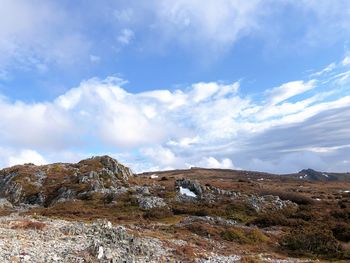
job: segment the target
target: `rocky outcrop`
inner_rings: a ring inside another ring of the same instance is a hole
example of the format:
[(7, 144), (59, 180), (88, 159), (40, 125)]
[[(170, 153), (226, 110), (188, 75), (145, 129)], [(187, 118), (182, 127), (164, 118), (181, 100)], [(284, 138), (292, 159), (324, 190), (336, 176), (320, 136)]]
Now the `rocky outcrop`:
[(146, 197), (142, 196), (138, 198), (138, 203), (140, 208), (145, 210), (154, 209), (152, 208), (157, 208), (166, 207), (167, 205), (163, 199), (158, 197)]
[(180, 188), (181, 187), (188, 189), (193, 192), (196, 196), (200, 198), (203, 194), (206, 189), (197, 181), (193, 181), (188, 179), (180, 179), (175, 181), (175, 186), (178, 191)]
[(297, 205), (291, 201), (287, 200), (281, 200), (279, 196), (269, 195), (262, 196), (254, 195), (250, 195), (231, 190), (227, 190), (221, 189), (211, 185), (202, 185), (197, 181), (186, 179), (180, 179), (175, 181), (175, 186), (179, 192), (180, 187), (186, 188), (195, 193), (197, 198), (190, 197), (182, 195), (178, 195), (176, 199), (179, 202), (192, 201), (196, 201), (196, 199), (201, 199), (208, 203), (212, 203), (219, 198), (224, 196), (228, 197), (233, 200), (240, 200), (244, 202), (254, 210), (257, 212), (272, 211), (279, 210), (288, 207), (297, 207)]
[(83, 160), (76, 164), (68, 164), (60, 163), (41, 166), (37, 166), (30, 164), (11, 167), (0, 171), (0, 197), (4, 197), (14, 205), (17, 205), (21, 203), (35, 205), (40, 205), (49, 206), (56, 203), (76, 199), (82, 199), (94, 193), (118, 195), (121, 188), (129, 186), (128, 179), (134, 176), (131, 170), (114, 159), (108, 156), (100, 156)]
[(257, 196), (251, 195), (247, 200), (248, 204), (257, 212), (275, 211), (278, 210), (288, 207), (297, 207), (297, 204), (293, 203), (292, 201), (286, 200), (281, 200), (279, 196), (268, 195), (262, 196)]

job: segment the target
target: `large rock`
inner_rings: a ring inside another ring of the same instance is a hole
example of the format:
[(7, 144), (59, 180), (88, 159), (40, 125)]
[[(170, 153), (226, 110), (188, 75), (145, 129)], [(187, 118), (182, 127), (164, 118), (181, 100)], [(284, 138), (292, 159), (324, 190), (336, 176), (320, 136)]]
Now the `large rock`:
[(156, 208), (166, 207), (167, 205), (163, 199), (158, 197), (146, 197), (142, 196), (138, 198), (138, 203), (140, 208), (143, 209), (147, 210), (151, 209)]
[(200, 184), (199, 183), (198, 181), (194, 181), (187, 179), (177, 179), (175, 183), (175, 187), (179, 189), (181, 187), (188, 189), (194, 193), (197, 197), (201, 197), (203, 194), (205, 190), (205, 187)]
[(76, 164), (63, 163), (59, 163), (41, 166), (36, 166), (32, 164), (20, 165), (5, 169), (0, 171), (0, 197), (4, 197), (15, 205), (22, 203), (47, 206), (56, 203), (80, 198), (96, 192), (103, 194), (112, 193), (123, 187), (129, 187), (128, 179), (134, 176), (131, 170), (114, 159), (108, 156), (99, 156), (83, 160)]

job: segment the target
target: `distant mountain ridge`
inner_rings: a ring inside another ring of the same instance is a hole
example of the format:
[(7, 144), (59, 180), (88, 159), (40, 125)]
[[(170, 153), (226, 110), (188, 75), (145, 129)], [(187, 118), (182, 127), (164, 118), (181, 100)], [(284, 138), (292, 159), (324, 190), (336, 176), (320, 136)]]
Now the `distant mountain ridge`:
[(287, 175), (289, 176), (298, 179), (313, 181), (350, 181), (350, 174), (349, 172), (345, 173), (323, 172), (314, 170), (310, 168), (306, 169), (304, 169), (295, 174)]

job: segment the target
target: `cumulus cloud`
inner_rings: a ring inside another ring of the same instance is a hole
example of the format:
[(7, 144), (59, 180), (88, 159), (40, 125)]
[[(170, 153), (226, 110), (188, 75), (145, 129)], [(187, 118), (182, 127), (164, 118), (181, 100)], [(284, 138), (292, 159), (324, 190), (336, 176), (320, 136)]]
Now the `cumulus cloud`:
[(8, 162), (10, 166), (16, 165), (18, 164), (33, 163), (37, 165), (47, 164), (44, 158), (38, 153), (36, 151), (30, 150), (23, 150), (16, 156), (10, 156), (9, 158), (9, 162)]
[(4, 148), (0, 147), (0, 167), (5, 167), (12, 166), (20, 164), (31, 163), (38, 165), (46, 164), (47, 162), (43, 156), (36, 151), (35, 150), (27, 149), (18, 149)]
[(235, 168), (232, 162), (233, 161), (228, 158), (223, 158), (221, 161), (213, 157), (203, 157), (195, 166), (206, 168), (210, 168), (229, 169), (233, 169)]
[[(12, 158), (0, 164), (4, 165), (24, 160), (29, 162), (56, 161), (76, 159), (90, 155), (108, 153), (124, 160), (138, 171), (154, 169), (182, 168), (192, 166), (231, 168), (238, 167), (279, 172), (289, 172), (308, 164), (327, 169), (338, 167), (326, 164), (331, 160), (339, 159), (341, 169), (349, 168), (349, 163), (340, 154), (349, 150), (350, 130), (348, 123), (350, 116), (350, 96), (344, 96), (348, 88), (348, 80), (338, 82), (348, 70), (340, 62), (331, 71), (326, 82), (323, 76), (318, 79), (288, 82), (261, 94), (258, 101), (239, 93), (240, 82), (228, 84), (214, 82), (193, 84), (181, 90), (156, 90), (131, 94), (123, 86), (126, 82), (113, 76), (102, 80), (96, 78), (82, 82), (79, 86), (68, 91), (52, 101), (32, 103), (8, 100), (4, 97), (0, 97), (0, 143)], [(331, 93), (323, 91), (324, 85), (336, 87)], [(45, 158), (40, 160), (39, 154)]]

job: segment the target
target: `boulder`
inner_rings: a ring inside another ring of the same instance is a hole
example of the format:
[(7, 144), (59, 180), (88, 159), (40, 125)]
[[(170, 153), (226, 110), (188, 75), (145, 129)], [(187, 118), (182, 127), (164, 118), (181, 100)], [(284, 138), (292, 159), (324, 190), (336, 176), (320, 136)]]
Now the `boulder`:
[(164, 200), (164, 199), (157, 197), (146, 197), (142, 196), (138, 198), (138, 203), (140, 208), (143, 209), (147, 210), (155, 208), (166, 207), (167, 205)]

